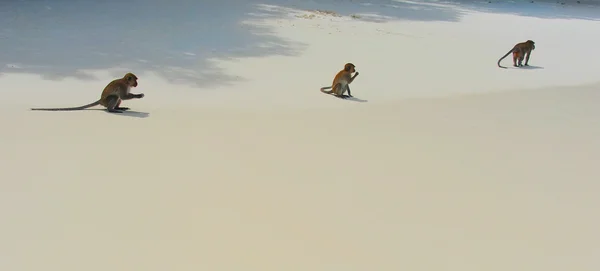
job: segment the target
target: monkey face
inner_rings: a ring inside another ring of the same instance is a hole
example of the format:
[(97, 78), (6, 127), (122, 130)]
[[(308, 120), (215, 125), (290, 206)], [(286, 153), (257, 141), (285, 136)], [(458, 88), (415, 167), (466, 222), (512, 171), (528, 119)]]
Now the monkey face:
[(129, 74), (126, 74), (125, 78), (129, 86), (136, 87), (137, 87), (138, 83), (137, 82), (138, 77), (131, 73), (127, 73)]
[(347, 63), (346, 65), (345, 63), (344, 70), (348, 72), (353, 73), (355, 72), (355, 65), (351, 63)]

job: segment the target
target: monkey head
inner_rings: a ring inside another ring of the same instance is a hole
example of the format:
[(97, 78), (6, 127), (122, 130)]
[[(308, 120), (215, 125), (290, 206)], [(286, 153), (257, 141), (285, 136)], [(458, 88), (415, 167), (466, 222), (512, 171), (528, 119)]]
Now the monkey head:
[(351, 63), (346, 63), (344, 66), (344, 71), (351, 72), (349, 73), (354, 73), (355, 71), (355, 65)]
[(123, 78), (127, 83), (128, 86), (133, 87), (137, 87), (138, 83), (137, 82), (138, 79), (137, 76), (132, 73), (127, 73)]
[(535, 42), (531, 40), (527, 40), (526, 43), (530, 45), (533, 51), (535, 48)]

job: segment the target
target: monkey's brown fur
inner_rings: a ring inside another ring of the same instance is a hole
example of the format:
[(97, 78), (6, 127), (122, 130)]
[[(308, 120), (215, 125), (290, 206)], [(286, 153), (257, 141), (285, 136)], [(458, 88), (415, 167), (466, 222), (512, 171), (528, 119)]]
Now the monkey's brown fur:
[[(516, 67), (529, 66), (528, 63), (530, 56), (531, 52), (535, 49), (535, 43), (531, 40), (527, 40), (527, 41), (516, 44), (513, 48), (502, 57), (498, 61), (497, 65), (501, 68), (507, 68), (500, 65), (500, 62), (510, 54), (513, 53), (513, 65)], [(525, 57), (525, 64), (522, 63)], [(518, 59), (518, 64), (516, 63)]]
[[(336, 95), (335, 96), (341, 98), (353, 97), (350, 90), (349, 85), (359, 74), (355, 69), (355, 65), (351, 63), (346, 63), (343, 70), (339, 71), (334, 78), (331, 86), (323, 87), (320, 89), (323, 93)], [(331, 91), (325, 91), (325, 89), (331, 89)], [(349, 95), (343, 95), (347, 91)], [(351, 75), (352, 73), (356, 73), (352, 76)]]
[(31, 110), (58, 111), (64, 111), (81, 110), (98, 105), (106, 107), (108, 112), (115, 113), (121, 113), (130, 108), (124, 107), (119, 107), (122, 101), (122, 100), (139, 99), (144, 97), (144, 93), (136, 94), (130, 93), (130, 87), (137, 87), (138, 83), (137, 84), (138, 77), (132, 73), (127, 73), (121, 78), (116, 79), (110, 82), (104, 89), (99, 100), (84, 106), (67, 108), (31, 108)]

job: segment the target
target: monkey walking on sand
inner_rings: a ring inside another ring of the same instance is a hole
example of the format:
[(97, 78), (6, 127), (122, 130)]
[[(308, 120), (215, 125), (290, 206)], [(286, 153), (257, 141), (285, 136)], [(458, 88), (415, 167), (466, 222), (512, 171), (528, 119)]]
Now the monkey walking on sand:
[[(359, 74), (355, 69), (355, 65), (351, 63), (346, 63), (343, 70), (339, 71), (334, 78), (331, 86), (321, 87), (320, 91), (327, 94), (332, 94), (339, 98), (346, 99), (344, 98), (352, 97), (349, 85)], [(349, 95), (343, 95), (347, 91)], [(329, 91), (325, 91), (325, 89), (332, 89)], [(351, 75), (352, 73), (356, 73), (352, 76)]]
[(104, 89), (99, 100), (97, 101), (83, 106), (67, 108), (31, 108), (31, 110), (56, 111), (66, 111), (81, 110), (92, 107), (97, 105), (101, 105), (107, 108), (107, 111), (113, 113), (122, 113), (130, 108), (126, 107), (120, 107), (120, 105), (123, 100), (140, 99), (144, 97), (144, 93), (136, 94), (130, 93), (131, 87), (137, 87), (138, 83), (137, 84), (138, 77), (132, 73), (127, 73), (121, 78), (111, 81)]
[[(505, 58), (511, 53), (513, 53), (513, 65), (516, 67), (530, 66), (528, 64), (531, 52), (535, 49), (535, 43), (531, 40), (527, 40), (527, 41), (516, 44), (513, 48), (502, 57), (498, 61), (497, 65), (501, 68), (507, 68), (500, 65), (500, 62)], [(525, 57), (525, 64), (522, 63)], [(518, 64), (516, 63), (518, 59)]]

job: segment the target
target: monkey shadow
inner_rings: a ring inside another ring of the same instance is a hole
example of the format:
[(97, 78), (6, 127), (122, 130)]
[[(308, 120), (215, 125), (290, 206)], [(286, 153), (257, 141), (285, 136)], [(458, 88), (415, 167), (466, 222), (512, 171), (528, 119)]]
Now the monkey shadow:
[(111, 113), (107, 111), (105, 111), (106, 113), (118, 116), (130, 117), (139, 118), (145, 118), (149, 117), (149, 113), (145, 112), (141, 112), (128, 110), (129, 111), (125, 111), (122, 113)]
[(104, 109), (87, 109), (90, 110), (103, 111), (107, 113), (108, 114), (110, 114), (118, 116), (130, 117), (141, 118), (145, 118), (149, 117), (149, 113), (145, 112), (133, 111), (131, 110), (123, 111), (123, 113), (111, 113)]
[(348, 100), (350, 101), (364, 103), (369, 101), (367, 100), (366, 100), (354, 97), (349, 97), (344, 100)]
[(332, 95), (334, 97), (338, 99), (350, 101), (363, 103), (368, 102), (368, 100), (364, 100), (359, 98), (353, 97), (348, 97), (342, 98)]
[[(145, 112), (134, 111), (128, 110), (129, 111), (125, 111), (122, 113), (112, 113), (110, 114), (121, 116), (139, 118), (145, 118), (149, 117), (149, 113)], [(107, 113), (109, 113), (108, 111)]]
[(525, 66), (521, 67), (521, 69), (530, 70), (540, 69), (544, 69), (544, 67), (537, 66), (533, 66), (529, 65), (531, 66)]
[(544, 69), (543, 67), (537, 66), (533, 66), (529, 65), (531, 66), (525, 66), (519, 67), (509, 66), (505, 68), (512, 69), (520, 69), (529, 70)]

